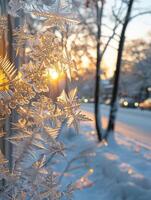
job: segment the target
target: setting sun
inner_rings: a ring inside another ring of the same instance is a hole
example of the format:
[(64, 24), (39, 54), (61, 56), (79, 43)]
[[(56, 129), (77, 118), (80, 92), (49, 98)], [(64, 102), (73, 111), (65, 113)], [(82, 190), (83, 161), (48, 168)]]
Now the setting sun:
[(57, 80), (59, 78), (59, 74), (56, 70), (52, 69), (49, 68), (48, 70), (48, 74), (51, 79), (53, 80)]

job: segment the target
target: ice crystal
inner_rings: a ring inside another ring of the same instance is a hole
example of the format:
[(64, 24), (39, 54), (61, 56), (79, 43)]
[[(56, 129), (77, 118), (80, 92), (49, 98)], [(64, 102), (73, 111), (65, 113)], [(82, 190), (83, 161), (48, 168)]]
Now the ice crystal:
[(0, 39), (1, 39), (4, 33), (7, 28), (7, 17), (3, 16), (0, 16)]
[[(16, 17), (24, 15), (27, 16), (36, 16), (36, 20), (40, 21), (42, 29), (31, 33), (26, 20), (23, 26), (13, 31), (15, 41), (16, 55), (22, 56), (23, 50), (26, 50), (26, 60), (19, 68), (17, 72), (14, 65), (9, 61), (7, 56), (4, 58), (0, 57), (0, 71), (2, 72), (0, 78), (0, 117), (2, 121), (10, 114), (12, 109), (16, 109), (17, 115), (17, 122), (11, 124), (14, 130), (12, 135), (6, 138), (13, 146), (12, 159), (12, 167), (10, 173), (7, 167), (7, 162), (0, 151), (0, 178), (7, 184), (0, 188), (0, 199), (4, 200), (11, 199), (28, 199), (33, 200), (38, 199), (45, 200), (43, 199), (59, 200), (66, 195), (70, 200), (75, 186), (69, 185), (65, 191), (61, 191), (59, 179), (60, 174), (55, 171), (54, 167), (58, 160), (64, 159), (66, 151), (66, 147), (59, 139), (63, 124), (67, 123), (69, 127), (72, 125), (78, 130), (79, 120), (86, 120), (86, 116), (82, 115), (79, 109), (80, 106), (77, 97), (77, 89), (66, 92), (62, 90), (64, 89), (65, 78), (71, 77), (71, 73), (76, 68), (69, 51), (64, 47), (61, 37), (57, 35), (55, 30), (59, 31), (60, 35), (64, 34), (66, 29), (66, 24), (73, 24), (76, 20), (71, 17), (70, 12), (72, 8), (71, 2), (66, 0), (61, 1), (33, 0), (10, 0), (9, 5), (9, 13)], [(0, 18), (0, 24), (5, 32), (6, 25)], [(55, 71), (58, 75), (54, 78), (51, 71)], [(2, 130), (0, 137), (5, 135)], [(52, 10), (47, 9), (51, 6)]]

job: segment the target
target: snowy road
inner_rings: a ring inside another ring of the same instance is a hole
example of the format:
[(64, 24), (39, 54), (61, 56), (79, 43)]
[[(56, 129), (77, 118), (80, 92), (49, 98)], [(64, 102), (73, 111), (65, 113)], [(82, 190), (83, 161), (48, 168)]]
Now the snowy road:
[[(151, 147), (151, 112), (149, 111), (143, 111), (136, 109), (130, 109), (120, 108), (118, 113), (116, 127), (115, 131), (118, 133), (128, 137), (128, 139), (132, 139), (143, 144), (148, 146)], [(105, 128), (107, 124), (107, 120), (109, 112), (109, 107), (104, 105), (102, 105), (101, 108), (101, 112), (103, 116), (102, 123), (103, 121), (103, 127)], [(93, 118), (93, 104), (82, 104), (81, 108), (82, 108), (83, 111), (86, 111), (86, 114), (91, 118)]]

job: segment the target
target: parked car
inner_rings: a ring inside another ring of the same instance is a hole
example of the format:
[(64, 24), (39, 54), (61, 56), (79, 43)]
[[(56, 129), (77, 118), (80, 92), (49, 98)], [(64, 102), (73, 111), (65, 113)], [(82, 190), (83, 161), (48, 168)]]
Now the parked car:
[(94, 103), (94, 98), (90, 98), (88, 99), (89, 103)]
[(82, 97), (80, 100), (81, 103), (88, 103), (88, 98)]
[(151, 98), (149, 98), (145, 100), (139, 104), (139, 107), (142, 109), (146, 109), (151, 110)]
[(139, 106), (139, 102), (136, 101), (132, 98), (127, 98), (129, 97), (120, 99), (119, 103), (121, 107), (134, 108), (138, 108)]

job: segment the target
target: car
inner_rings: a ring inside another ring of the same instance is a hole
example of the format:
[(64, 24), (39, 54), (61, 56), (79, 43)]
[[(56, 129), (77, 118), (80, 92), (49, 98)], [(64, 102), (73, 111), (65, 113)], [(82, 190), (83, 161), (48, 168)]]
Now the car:
[(89, 98), (88, 101), (90, 103), (94, 103), (94, 98)]
[(139, 106), (142, 110), (143, 109), (151, 110), (151, 98), (149, 98), (145, 100), (139, 104)]
[(130, 108), (138, 108), (139, 106), (139, 102), (138, 102), (132, 98), (127, 98), (129, 97), (120, 99), (119, 103), (121, 107)]
[(82, 97), (80, 100), (80, 103), (88, 103), (88, 99), (86, 97)]

